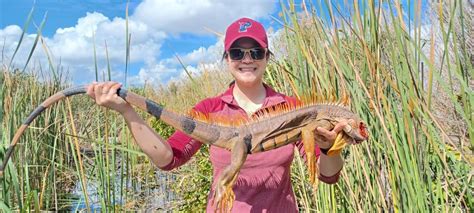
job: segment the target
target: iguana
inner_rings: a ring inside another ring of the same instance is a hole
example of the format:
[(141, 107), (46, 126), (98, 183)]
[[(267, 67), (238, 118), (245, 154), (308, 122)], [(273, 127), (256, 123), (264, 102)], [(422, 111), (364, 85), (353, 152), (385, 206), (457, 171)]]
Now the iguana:
[[(122, 88), (117, 91), (118, 95), (129, 103), (143, 110), (193, 138), (203, 143), (224, 148), (231, 151), (231, 164), (226, 167), (218, 178), (213, 198), (214, 205), (219, 211), (231, 209), (235, 197), (232, 188), (241, 167), (245, 161), (248, 154), (261, 152), (277, 148), (297, 141), (302, 140), (306, 154), (310, 181), (314, 183), (316, 175), (316, 166), (314, 132), (317, 127), (321, 127), (329, 129), (342, 119), (349, 120), (349, 124), (343, 129), (343, 133), (337, 136), (349, 137), (359, 143), (368, 139), (367, 125), (355, 114), (345, 107), (339, 104), (286, 104), (262, 113), (255, 118), (231, 123), (219, 122), (219, 120), (197, 112), (192, 112), (187, 115), (181, 115), (165, 109), (155, 102)], [(29, 125), (40, 113), (53, 104), (69, 96), (85, 93), (88, 86), (84, 85), (66, 89), (55, 94), (47, 99), (30, 114), (16, 132), (11, 144), (8, 148), (4, 157), (3, 163), (0, 167), (0, 177), (3, 176), (4, 169), (20, 137)]]

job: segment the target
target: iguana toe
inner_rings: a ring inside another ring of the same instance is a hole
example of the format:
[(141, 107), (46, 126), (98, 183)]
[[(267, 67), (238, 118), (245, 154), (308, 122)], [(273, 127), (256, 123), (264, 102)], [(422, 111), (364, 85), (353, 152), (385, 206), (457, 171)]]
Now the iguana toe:
[(213, 203), (215, 207), (215, 212), (228, 212), (232, 209), (234, 198), (235, 200), (235, 195), (232, 189), (232, 184), (227, 184), (227, 186), (219, 184), (216, 188), (214, 195), (214, 198)]

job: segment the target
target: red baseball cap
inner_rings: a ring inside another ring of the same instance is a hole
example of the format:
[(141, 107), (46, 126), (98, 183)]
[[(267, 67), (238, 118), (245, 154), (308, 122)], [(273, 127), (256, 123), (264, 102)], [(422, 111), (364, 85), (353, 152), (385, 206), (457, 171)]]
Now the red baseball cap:
[(229, 50), (233, 43), (240, 38), (247, 37), (251, 38), (258, 42), (262, 48), (268, 48), (268, 42), (267, 35), (265, 29), (262, 24), (256, 21), (249, 18), (241, 18), (234, 22), (227, 28), (224, 43), (225, 47), (225, 51)]

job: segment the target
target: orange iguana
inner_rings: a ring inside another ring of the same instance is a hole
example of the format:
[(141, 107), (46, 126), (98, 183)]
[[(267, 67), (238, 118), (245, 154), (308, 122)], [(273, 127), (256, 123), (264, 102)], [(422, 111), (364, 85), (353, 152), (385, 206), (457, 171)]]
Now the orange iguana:
[[(349, 120), (349, 124), (343, 129), (343, 133), (337, 136), (350, 137), (358, 143), (369, 139), (365, 123), (355, 114), (343, 106), (335, 104), (284, 105), (272, 111), (264, 113), (254, 119), (231, 124), (222, 124), (206, 115), (195, 112), (185, 116), (166, 110), (157, 103), (124, 89), (119, 89), (117, 93), (122, 98), (131, 104), (147, 112), (202, 143), (220, 147), (232, 151), (231, 164), (226, 167), (218, 178), (213, 201), (218, 210), (230, 210), (235, 196), (232, 190), (232, 186), (238, 175), (240, 169), (249, 154), (261, 152), (277, 148), (297, 141), (302, 140), (306, 154), (310, 180), (313, 184), (316, 176), (316, 166), (314, 132), (317, 127), (330, 129), (342, 119)], [(32, 121), (46, 108), (66, 97), (86, 92), (86, 86), (77, 86), (57, 93), (46, 100), (31, 113), (17, 131), (10, 146), (7, 150), (2, 165), (0, 165), (0, 177), (3, 176), (3, 171), (21, 135)], [(331, 155), (331, 149), (328, 154)]]

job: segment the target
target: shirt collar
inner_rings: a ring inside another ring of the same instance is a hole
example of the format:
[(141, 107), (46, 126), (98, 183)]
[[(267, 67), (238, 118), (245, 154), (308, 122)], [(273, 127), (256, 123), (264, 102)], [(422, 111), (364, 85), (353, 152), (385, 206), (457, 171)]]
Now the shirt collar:
[[(276, 105), (282, 103), (286, 102), (286, 100), (282, 94), (278, 93), (271, 88), (271, 87), (264, 83), (263, 85), (264, 85), (266, 91), (266, 95), (262, 109), (263, 108), (264, 108)], [(229, 87), (221, 96), (221, 100), (226, 103), (231, 105), (238, 106), (238, 105), (233, 95), (233, 91), (235, 84), (236, 83), (232, 83)]]

